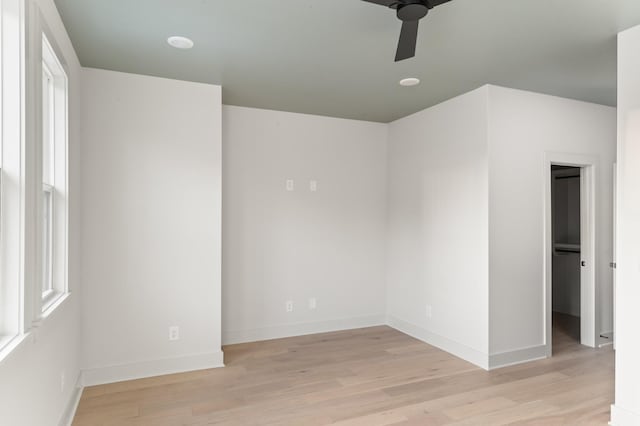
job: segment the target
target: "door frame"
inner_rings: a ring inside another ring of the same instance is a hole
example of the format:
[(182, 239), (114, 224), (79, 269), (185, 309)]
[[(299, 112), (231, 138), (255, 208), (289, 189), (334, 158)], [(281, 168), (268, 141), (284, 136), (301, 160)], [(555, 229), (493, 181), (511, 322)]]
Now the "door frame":
[(598, 165), (597, 157), (578, 154), (546, 152), (544, 160), (544, 245), (543, 249), (544, 257), (544, 340), (548, 357), (552, 357), (552, 271), (553, 249), (552, 226), (553, 222), (552, 213), (552, 184), (551, 169), (554, 165), (577, 167), (581, 168), (581, 261), (586, 261), (586, 266), (581, 269), (581, 344), (590, 347), (596, 347), (598, 334), (598, 293), (596, 289), (596, 214), (596, 180)]
[(613, 333), (612, 337), (613, 343), (613, 349), (616, 350), (616, 314), (617, 270), (617, 240), (618, 208), (618, 166), (616, 161), (613, 165), (613, 215), (612, 217), (613, 227), (612, 262), (610, 266), (612, 269), (612, 289), (613, 293), (612, 297), (613, 329)]

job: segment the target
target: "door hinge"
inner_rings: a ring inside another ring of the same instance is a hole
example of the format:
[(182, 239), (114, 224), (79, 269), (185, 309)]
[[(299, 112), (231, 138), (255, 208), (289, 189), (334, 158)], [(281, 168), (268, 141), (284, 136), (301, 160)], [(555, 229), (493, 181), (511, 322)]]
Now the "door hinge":
[(611, 268), (616, 269), (617, 267), (617, 263), (615, 262), (611, 262), (610, 265)]

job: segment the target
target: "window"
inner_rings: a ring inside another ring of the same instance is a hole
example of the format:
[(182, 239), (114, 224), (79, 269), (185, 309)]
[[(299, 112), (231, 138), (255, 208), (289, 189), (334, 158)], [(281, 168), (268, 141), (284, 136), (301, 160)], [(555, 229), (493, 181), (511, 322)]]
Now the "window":
[(40, 195), (41, 215), (40, 242), (41, 250), (40, 259), (42, 302), (42, 310), (45, 311), (51, 307), (59, 297), (67, 292), (67, 254), (67, 224), (66, 187), (67, 175), (66, 171), (67, 153), (67, 77), (63, 67), (47, 38), (43, 33), (42, 44), (42, 81), (41, 102), (42, 106), (41, 127), (42, 132), (41, 159), (42, 186)]
[[(3, 174), (2, 169), (2, 162), (3, 144), (2, 131), (3, 115), (0, 113), (0, 241), (2, 237), (2, 187)], [(4, 311), (3, 306), (3, 302), (5, 298), (4, 291), (2, 284), (2, 278), (0, 275), (0, 314)], [(2, 33), (0, 30), (0, 75), (4, 74), (2, 71), (2, 64), (4, 61), (2, 43)], [(0, 321), (0, 350), (2, 346), (3, 337), (5, 332), (1, 327), (4, 323), (4, 321)], [(0, 7), (0, 29), (1, 27), (3, 12), (2, 7)], [(3, 84), (0, 84), (0, 100), (3, 100), (1, 91)], [(0, 108), (2, 108), (4, 102), (0, 102)], [(0, 269), (2, 266), (0, 263)]]
[[(60, 304), (68, 292), (67, 276), (68, 238), (68, 179), (67, 175), (68, 129), (68, 81), (61, 55), (57, 55), (55, 47), (41, 31), (47, 30), (44, 22), (37, 20), (27, 25), (23, 0), (0, 0), (0, 361), (25, 339), (28, 332)], [(40, 51), (41, 43), (42, 61), (29, 61), (30, 55)]]
[(47, 64), (43, 60), (42, 69), (42, 161), (42, 176), (43, 180), (41, 196), (43, 217), (42, 228), (42, 287), (43, 307), (46, 307), (55, 295), (53, 283), (52, 265), (53, 239), (53, 197), (54, 179), (53, 172), (55, 168), (53, 153), (55, 152), (54, 128), (55, 122), (55, 105), (54, 78)]
[(22, 177), (24, 172), (21, 161), (22, 133), (21, 95), (22, 91), (21, 76), (22, 51), (21, 40), (21, 9), (19, 0), (0, 0), (0, 351), (21, 332), (21, 291), (22, 285), (21, 262), (21, 234), (23, 223), (21, 219), (21, 203), (23, 198)]

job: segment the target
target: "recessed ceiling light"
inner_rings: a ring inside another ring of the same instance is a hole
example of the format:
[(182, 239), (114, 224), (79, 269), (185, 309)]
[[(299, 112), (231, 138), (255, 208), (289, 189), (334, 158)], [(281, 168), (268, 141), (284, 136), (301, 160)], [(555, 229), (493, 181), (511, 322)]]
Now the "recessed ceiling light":
[(169, 37), (167, 41), (169, 45), (175, 48), (182, 49), (190, 49), (194, 46), (194, 42), (190, 39), (185, 37), (179, 36), (171, 36), (173, 37)]
[(398, 83), (402, 86), (406, 87), (415, 86), (419, 84), (420, 84), (420, 80), (417, 78), (407, 78), (403, 79)]

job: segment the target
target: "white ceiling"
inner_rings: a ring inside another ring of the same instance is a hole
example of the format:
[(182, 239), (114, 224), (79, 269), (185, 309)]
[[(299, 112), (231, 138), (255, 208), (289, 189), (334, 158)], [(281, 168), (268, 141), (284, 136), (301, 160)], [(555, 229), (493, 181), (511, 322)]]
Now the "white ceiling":
[[(224, 104), (246, 106), (385, 122), (407, 115), (488, 83), (529, 90), (610, 105), (616, 102), (616, 34), (621, 30), (640, 24), (640, 0), (454, 0), (433, 10), (421, 24), (416, 58), (398, 63), (393, 62), (400, 26), (392, 10), (359, 0), (55, 0), (83, 66), (218, 84), (223, 85)], [(170, 35), (183, 35), (195, 40), (195, 49), (185, 51), (170, 48), (165, 41)], [(399, 87), (398, 80), (410, 76), (420, 77), (422, 85), (411, 88)]]

